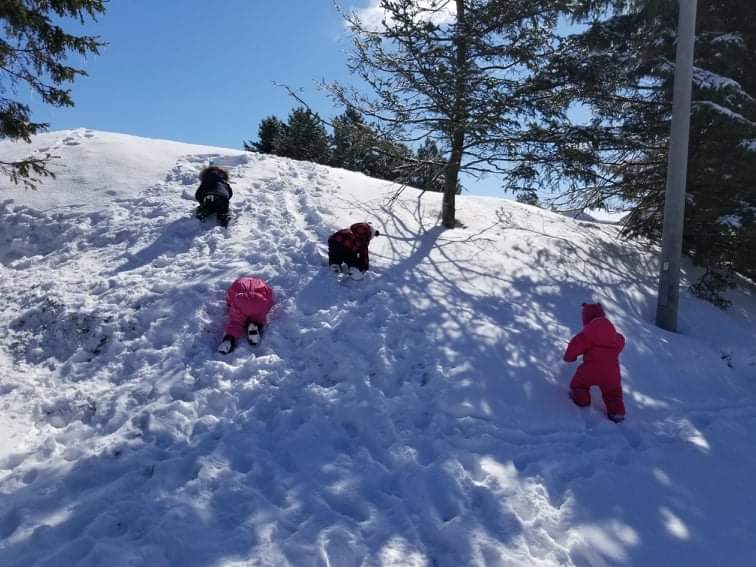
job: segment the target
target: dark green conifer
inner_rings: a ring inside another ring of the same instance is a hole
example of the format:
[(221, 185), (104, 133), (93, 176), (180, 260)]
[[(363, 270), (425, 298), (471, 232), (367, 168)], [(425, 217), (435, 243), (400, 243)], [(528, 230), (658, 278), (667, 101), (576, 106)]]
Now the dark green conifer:
[[(625, 222), (625, 233), (660, 239), (663, 216), (677, 26), (677, 3), (658, 0), (584, 0), (574, 16), (587, 27), (566, 39), (536, 79), (551, 90), (551, 102), (562, 108), (552, 121), (532, 127), (530, 150), (541, 159), (541, 168), (525, 170), (511, 182), (529, 187), (551, 185), (563, 189), (566, 202), (581, 208), (601, 206), (622, 200), (634, 209)], [(736, 271), (756, 280), (756, 110), (756, 3), (736, 0), (716, 0), (699, 3), (696, 36), (684, 240), (683, 249), (705, 273), (693, 291), (722, 305), (721, 291), (733, 282)], [(577, 107), (590, 117), (581, 121), (571, 120)]]
[(269, 154), (276, 154), (276, 144), (285, 137), (286, 130), (286, 125), (273, 115), (262, 120), (258, 128), (258, 142), (244, 142), (244, 150)]
[(330, 156), (330, 140), (326, 132), (321, 119), (317, 114), (304, 107), (297, 107), (289, 115), (285, 130), (282, 136), (275, 144), (275, 154), (299, 160), (310, 161), (328, 165)]
[[(31, 136), (47, 129), (48, 124), (33, 121), (29, 106), (12, 98), (12, 94), (20, 87), (31, 89), (45, 103), (56, 107), (73, 106), (70, 90), (64, 87), (79, 76), (86, 75), (85, 71), (70, 65), (71, 55), (98, 54), (103, 44), (97, 37), (71, 34), (63, 29), (60, 22), (69, 18), (82, 23), (105, 12), (105, 0), (14, 0), (0, 2), (0, 25), (2, 29), (0, 36), (0, 139), (30, 142)], [(12, 162), (0, 162), (0, 171), (16, 183), (21, 182), (33, 188), (36, 177), (52, 175), (47, 166), (52, 156), (44, 154)]]

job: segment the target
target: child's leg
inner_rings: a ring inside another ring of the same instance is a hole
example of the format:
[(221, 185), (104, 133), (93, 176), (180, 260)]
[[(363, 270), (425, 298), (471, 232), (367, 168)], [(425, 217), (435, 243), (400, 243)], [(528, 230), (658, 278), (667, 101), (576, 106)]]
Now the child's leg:
[(623, 396), (621, 387), (615, 387), (602, 387), (601, 389), (604, 402), (606, 406), (608, 416), (614, 420), (624, 418), (625, 414), (625, 407), (623, 401)]
[(586, 388), (570, 388), (570, 396), (575, 404), (581, 407), (588, 407), (591, 403), (591, 399), (590, 390)]
[(581, 407), (589, 406), (591, 402), (590, 385), (582, 381), (577, 373), (570, 383), (570, 396), (575, 404)]
[(356, 252), (350, 250), (346, 250), (344, 256), (344, 261), (349, 268), (357, 268), (359, 264), (359, 259)]
[(340, 246), (333, 242), (329, 240), (328, 245), (328, 262), (331, 266), (335, 265), (339, 266), (343, 261), (340, 251)]
[(237, 340), (241, 337), (246, 334), (246, 328), (247, 316), (233, 304), (231, 304), (229, 310), (229, 319), (224, 329), (224, 334), (228, 335)]
[(212, 210), (209, 209), (202, 205), (198, 206), (195, 212), (195, 216), (200, 220), (204, 220), (205, 219), (210, 215), (212, 214)]
[(349, 266), (353, 265), (356, 260), (356, 254), (342, 246), (337, 242), (329, 241), (329, 264), (332, 270), (339, 272), (341, 271), (341, 266), (344, 262)]
[(228, 226), (230, 219), (229, 205), (229, 201), (225, 199), (216, 199), (215, 208), (217, 215), (217, 223), (224, 227)]

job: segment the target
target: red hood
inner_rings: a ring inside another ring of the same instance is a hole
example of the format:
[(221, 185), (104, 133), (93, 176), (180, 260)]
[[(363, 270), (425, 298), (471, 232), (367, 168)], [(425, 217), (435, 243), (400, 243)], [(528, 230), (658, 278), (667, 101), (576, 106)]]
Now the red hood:
[(582, 321), (584, 326), (595, 319), (601, 317), (605, 317), (605, 313), (600, 303), (584, 303), (582, 306)]
[(611, 322), (607, 318), (599, 317), (589, 322), (583, 329), (584, 334), (594, 346), (610, 348), (622, 348), (622, 340)]
[(351, 232), (359, 239), (364, 242), (369, 242), (372, 238), (372, 227), (367, 223), (356, 223), (350, 226)]

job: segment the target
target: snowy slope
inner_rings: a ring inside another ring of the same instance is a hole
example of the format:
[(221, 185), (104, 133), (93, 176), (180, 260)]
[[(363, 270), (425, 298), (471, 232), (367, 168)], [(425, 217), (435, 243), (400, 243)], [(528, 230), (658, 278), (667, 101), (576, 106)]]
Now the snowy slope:
[[(29, 148), (0, 145), (0, 160), (51, 146), (62, 155), (58, 178), (33, 193), (6, 186), (0, 199), (0, 408), (0, 566), (56, 565), (247, 565), (340, 566), (377, 565), (734, 565), (756, 556), (756, 487), (756, 298), (752, 289), (733, 294), (734, 307), (726, 313), (683, 293), (679, 336), (654, 327), (655, 251), (616, 239), (616, 227), (574, 220), (507, 200), (460, 197), (461, 230), (443, 231), (437, 226), (440, 199), (407, 189), (392, 208), (385, 204), (397, 187), (358, 174), (286, 159), (82, 130), (41, 135)], [(600, 299), (629, 344), (621, 358), (629, 420), (618, 426), (605, 419), (600, 395), (582, 412), (567, 400), (566, 385), (575, 367), (560, 362), (564, 343), (578, 330), (580, 302)], [(254, 349), (245, 344), (226, 358), (215, 353), (225, 316), (224, 291), (242, 274), (261, 275), (274, 287), (278, 299), (262, 345)], [(364, 219), (376, 223), (384, 234), (371, 245), (372, 274), (365, 282), (338, 284), (322, 266), (326, 237), (336, 228)], [(191, 218), (198, 171), (212, 159), (229, 167), (235, 192), (232, 225), (226, 230)]]
[[(7, 161), (48, 154), (57, 157), (51, 163), (50, 169), (56, 178), (45, 178), (43, 190), (27, 190), (18, 195), (18, 190), (11, 191), (10, 196), (19, 202), (44, 210), (62, 206), (84, 208), (121, 198), (132, 198), (147, 187), (165, 179), (167, 173), (178, 164), (180, 158), (189, 154), (206, 160), (215, 155), (240, 155), (244, 152), (205, 146), (190, 145), (171, 141), (145, 139), (123, 134), (99, 132), (83, 128), (69, 131), (45, 133), (35, 137), (32, 144), (16, 144), (6, 141), (0, 142), (0, 155)], [(6, 178), (0, 178), (0, 191), (13, 187), (12, 183)]]

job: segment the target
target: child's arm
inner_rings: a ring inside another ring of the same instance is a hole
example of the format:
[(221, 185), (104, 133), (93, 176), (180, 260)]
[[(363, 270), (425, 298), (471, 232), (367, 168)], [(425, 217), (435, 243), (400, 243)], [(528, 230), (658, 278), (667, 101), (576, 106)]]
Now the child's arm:
[(622, 334), (618, 333), (617, 332), (618, 349), (618, 353), (621, 352), (624, 348), (626, 343), (625, 338)]
[(577, 357), (585, 353), (589, 346), (589, 345), (587, 340), (582, 331), (571, 339), (563, 356), (563, 360), (567, 362), (573, 362), (577, 360)]

